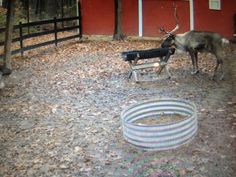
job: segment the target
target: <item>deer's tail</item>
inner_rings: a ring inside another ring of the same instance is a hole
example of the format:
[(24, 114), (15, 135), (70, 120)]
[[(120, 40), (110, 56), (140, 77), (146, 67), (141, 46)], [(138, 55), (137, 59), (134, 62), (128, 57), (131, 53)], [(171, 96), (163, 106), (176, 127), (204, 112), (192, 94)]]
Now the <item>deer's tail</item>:
[(228, 39), (224, 38), (222, 38), (222, 46), (228, 46), (230, 42)]
[(228, 45), (231, 51), (231, 52), (235, 52), (236, 50), (236, 38), (231, 39), (229, 41), (229, 45)]

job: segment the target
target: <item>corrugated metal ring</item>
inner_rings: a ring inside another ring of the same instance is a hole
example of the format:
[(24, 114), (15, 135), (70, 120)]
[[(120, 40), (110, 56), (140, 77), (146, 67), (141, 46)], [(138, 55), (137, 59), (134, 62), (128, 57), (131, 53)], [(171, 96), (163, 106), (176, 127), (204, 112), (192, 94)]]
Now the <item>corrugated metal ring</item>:
[[(197, 133), (198, 126), (197, 123), (197, 112), (195, 104), (189, 101), (180, 99), (172, 99), (169, 98), (165, 99), (158, 99), (146, 101), (139, 103), (134, 104), (128, 107), (122, 111), (121, 115), (123, 131), (123, 135), (125, 140), (137, 147), (146, 150), (167, 150), (176, 148), (191, 141)], [(185, 116), (185, 118), (178, 121), (152, 125), (142, 125), (135, 123), (139, 120), (157, 116), (157, 118), (164, 114), (172, 114), (170, 115), (179, 114)]]

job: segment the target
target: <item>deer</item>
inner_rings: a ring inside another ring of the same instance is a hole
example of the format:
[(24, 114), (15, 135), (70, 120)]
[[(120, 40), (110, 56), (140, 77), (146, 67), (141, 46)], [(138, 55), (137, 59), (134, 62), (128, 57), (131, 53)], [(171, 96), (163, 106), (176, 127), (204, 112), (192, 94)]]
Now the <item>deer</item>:
[(181, 34), (175, 34), (175, 33), (180, 27), (179, 23), (179, 19), (177, 15), (176, 6), (174, 16), (175, 16), (176, 24), (175, 28), (169, 32), (168, 32), (162, 27), (160, 28), (160, 32), (166, 34), (161, 38), (164, 39), (161, 45), (162, 48), (170, 47), (174, 46), (177, 49), (186, 52), (190, 55), (192, 63), (192, 70), (191, 74), (194, 75), (198, 73), (199, 73), (198, 64), (198, 53), (202, 53), (205, 52), (213, 54), (216, 58), (216, 65), (214, 69), (213, 80), (215, 80), (217, 76), (217, 71), (220, 66), (220, 80), (224, 79), (223, 64), (224, 55), (223, 51), (224, 47), (228, 45), (229, 44), (229, 40), (223, 37), (218, 33), (214, 32), (199, 31), (191, 30)]

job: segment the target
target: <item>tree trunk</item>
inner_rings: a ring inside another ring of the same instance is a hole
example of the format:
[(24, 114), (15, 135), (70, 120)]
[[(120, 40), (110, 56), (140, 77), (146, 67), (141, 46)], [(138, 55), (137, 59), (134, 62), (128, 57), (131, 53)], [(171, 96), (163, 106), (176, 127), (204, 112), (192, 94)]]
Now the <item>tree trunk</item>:
[[(29, 24), (30, 20), (30, 4), (29, 0), (26, 0), (27, 6), (26, 4), (27, 12), (27, 21)], [(28, 35), (30, 33), (30, 29), (28, 25)]]
[(50, 0), (46, 1), (46, 11), (49, 16), (49, 18), (57, 17), (58, 4), (57, 0)]
[(8, 8), (7, 13), (6, 27), (5, 40), (4, 52), (5, 54), (4, 63), (4, 67), (11, 69), (12, 68), (11, 63), (11, 48), (13, 32), (14, 19), (15, 3), (16, 0), (10, 0), (12, 1), (8, 1), (7, 10)]
[(121, 4), (121, 0), (115, 0), (115, 28), (113, 38), (115, 40), (122, 40), (124, 37), (122, 30), (121, 15), (122, 15)]
[(40, 6), (39, 4), (40, 2), (39, 1), (41, 0), (37, 0), (36, 3), (35, 15), (39, 16), (38, 15)]
[[(64, 0), (61, 0), (61, 18), (64, 18)], [(64, 28), (64, 22), (62, 20), (62, 28)]]

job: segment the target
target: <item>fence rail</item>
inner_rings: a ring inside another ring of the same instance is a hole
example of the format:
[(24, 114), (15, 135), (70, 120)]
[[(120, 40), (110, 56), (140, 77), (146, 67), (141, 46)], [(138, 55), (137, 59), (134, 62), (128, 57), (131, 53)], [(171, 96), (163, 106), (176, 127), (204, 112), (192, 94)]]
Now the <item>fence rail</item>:
[[(18, 42), (20, 42), (20, 48), (16, 49), (11, 52), (13, 56), (14, 55), (20, 53), (23, 57), (24, 52), (30, 50), (34, 49), (48, 45), (54, 44), (57, 46), (58, 43), (61, 42), (72, 39), (76, 38), (80, 38), (82, 37), (81, 24), (81, 20), (80, 16), (75, 17), (63, 18), (58, 19), (56, 18), (49, 20), (40, 21), (36, 22), (24, 23), (24, 24), (20, 22), (19, 24), (14, 26), (14, 30), (18, 30), (20, 35), (12, 40), (13, 43)], [(24, 40), (45, 35), (49, 35), (50, 34), (54, 34), (54, 39), (52, 40), (36, 44), (28, 45), (29, 46), (24, 46)], [(27, 34), (23, 34), (23, 29), (25, 28), (36, 27), (44, 25), (50, 25), (48, 24), (53, 24), (53, 29), (37, 32)], [(73, 30), (75, 29), (79, 29), (79, 33), (69, 36), (61, 38), (58, 38), (58, 33)], [(64, 24), (60, 29), (58, 24), (63, 22), (74, 21), (79, 21), (79, 24), (77, 25), (70, 26), (64, 27)], [(0, 28), (0, 33), (6, 32), (6, 28)], [(5, 42), (6, 41), (0, 41), (0, 46), (4, 46)], [(4, 54), (0, 54), (0, 59), (4, 57)]]

